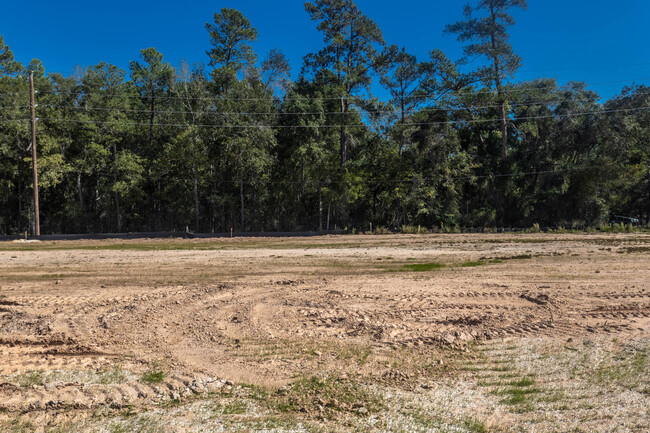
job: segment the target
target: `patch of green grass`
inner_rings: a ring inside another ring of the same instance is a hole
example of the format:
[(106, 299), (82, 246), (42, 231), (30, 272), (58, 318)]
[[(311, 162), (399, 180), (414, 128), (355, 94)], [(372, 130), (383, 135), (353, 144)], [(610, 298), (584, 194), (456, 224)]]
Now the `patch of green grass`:
[(487, 369), (490, 371), (499, 372), (506, 372), (511, 371), (513, 370), (513, 366), (509, 364), (504, 364), (502, 365), (496, 365)]
[(511, 260), (517, 260), (528, 259), (532, 259), (533, 257), (532, 255), (528, 254), (520, 254), (522, 255), (518, 255), (506, 258), (506, 259)]
[(486, 433), (489, 431), (486, 427), (484, 422), (478, 420), (472, 419), (463, 422), (463, 427), (473, 433)]
[(483, 369), (476, 366), (468, 365), (466, 365), (461, 368), (462, 371), (474, 372), (478, 372), (483, 370)]
[(403, 268), (415, 272), (421, 272), (432, 271), (438, 269), (444, 268), (446, 265), (438, 263), (432, 262), (431, 263), (411, 264), (403, 265)]
[(113, 369), (106, 371), (99, 372), (100, 377), (98, 381), (101, 384), (107, 385), (110, 384), (120, 384), (128, 382), (128, 373), (115, 366)]
[(301, 431), (300, 426), (308, 432), (321, 433), (323, 430), (316, 428), (304, 420), (297, 421), (295, 416), (283, 414), (278, 415), (266, 415), (252, 419), (238, 419), (236, 425), (232, 426), (237, 430), (234, 431), (242, 432), (246, 431), (255, 432), (286, 431)]
[[(1, 430), (10, 433), (29, 433), (35, 431), (35, 426), (28, 421), (23, 421), (18, 419), (14, 419), (8, 426), (9, 430)], [(1, 428), (5, 426), (0, 425)]]
[(126, 419), (116, 420), (108, 426), (108, 431), (111, 433), (129, 433), (133, 432), (144, 433), (162, 433), (168, 431), (167, 426), (163, 426), (161, 422), (151, 416), (145, 414), (143, 415), (130, 417)]
[[(455, 421), (453, 427), (447, 423), (434, 413), (414, 405), (408, 405), (400, 410), (401, 414), (410, 420), (409, 424), (409, 428), (401, 429), (395, 431), (455, 431), (466, 431), (474, 433), (487, 433), (487, 430), (483, 422), (474, 418), (462, 419)], [(415, 430), (413, 424), (418, 427)]]
[(360, 415), (367, 415), (379, 412), (384, 409), (384, 403), (382, 398), (353, 381), (330, 375), (325, 377), (311, 376), (305, 376), (298, 379), (287, 388), (281, 389), (264, 401), (273, 409), (283, 413), (295, 413), (300, 412), (318, 415), (325, 418), (333, 418), (336, 413), (350, 413)]
[(126, 404), (121, 412), (121, 416), (125, 418), (133, 417), (134, 416), (138, 414), (135, 410), (134, 406), (131, 404)]
[(546, 393), (542, 396), (539, 396), (537, 399), (538, 402), (550, 403), (554, 403), (563, 401), (566, 397), (564, 393), (565, 392), (561, 390), (559, 391), (550, 393)]
[(628, 353), (624, 353), (610, 360), (600, 363), (595, 370), (595, 381), (600, 384), (611, 386), (619, 386), (628, 389), (636, 389), (642, 387), (644, 382), (642, 378), (646, 377), (650, 368), (648, 361), (646, 349), (636, 351), (632, 354)]
[(218, 403), (215, 407), (215, 411), (221, 414), (226, 415), (238, 415), (245, 414), (248, 410), (248, 405), (244, 401), (240, 400), (234, 400), (228, 402), (224, 404)]
[(509, 386), (518, 387), (527, 387), (531, 386), (535, 384), (535, 381), (531, 378), (525, 377), (527, 378), (522, 378), (519, 380), (508, 383)]
[(147, 372), (142, 375), (141, 379), (143, 382), (153, 384), (160, 383), (164, 380), (165, 374), (161, 371), (155, 368)]
[(528, 399), (531, 394), (535, 394), (541, 391), (537, 388), (530, 387), (524, 388), (515, 387), (501, 390), (493, 391), (493, 394), (505, 397), (500, 401), (502, 404), (513, 405), (517, 405), (527, 403)]
[(18, 377), (18, 385), (22, 387), (41, 386), (44, 384), (44, 380), (45, 376), (43, 371), (31, 371), (23, 375)]
[(349, 360), (354, 360), (359, 366), (363, 365), (367, 362), (368, 358), (372, 352), (372, 348), (367, 346), (345, 345), (346, 346), (339, 347), (336, 351), (338, 357), (342, 359)]
[(485, 262), (481, 261), (468, 261), (463, 263), (459, 266), (464, 267), (474, 267), (481, 266), (485, 264)]

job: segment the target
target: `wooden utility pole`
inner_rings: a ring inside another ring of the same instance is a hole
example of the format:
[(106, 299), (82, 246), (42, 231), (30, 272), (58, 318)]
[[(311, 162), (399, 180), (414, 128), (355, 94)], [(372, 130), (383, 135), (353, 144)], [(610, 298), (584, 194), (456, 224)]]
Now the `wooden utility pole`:
[(32, 138), (32, 145), (33, 187), (34, 215), (34, 232), (35, 236), (40, 236), (39, 200), (38, 183), (37, 161), (36, 140), (36, 127), (34, 85), (33, 72), (30, 72), (30, 92), (31, 114)]

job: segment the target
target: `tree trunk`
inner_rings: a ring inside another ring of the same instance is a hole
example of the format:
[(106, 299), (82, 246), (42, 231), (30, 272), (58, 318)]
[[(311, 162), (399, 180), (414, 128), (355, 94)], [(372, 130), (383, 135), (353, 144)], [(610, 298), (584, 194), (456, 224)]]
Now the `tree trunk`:
[(322, 196), (322, 192), (319, 187), (319, 231), (322, 231), (323, 229), (323, 220), (322, 215), (323, 207)]
[(505, 103), (500, 95), (498, 96), (502, 99), (499, 102), (500, 113), (500, 117), (501, 141), (501, 159), (505, 162), (507, 155), (507, 142), (508, 144), (507, 135), (507, 127), (506, 114)]
[(29, 226), (29, 232), (34, 236), (36, 236), (36, 230), (34, 218), (34, 211), (35, 205), (33, 196), (32, 195), (30, 202), (31, 202), (31, 206), (29, 214), (29, 223), (28, 228)]
[(78, 173), (77, 174), (77, 179), (76, 179), (78, 194), (79, 205), (82, 212), (83, 214), (84, 209), (84, 205), (83, 194), (81, 178), (81, 172), (80, 172)]
[(342, 116), (342, 120), (340, 130), (340, 165), (342, 168), (345, 164), (347, 159), (347, 141), (345, 124), (346, 122), (346, 105), (345, 100), (342, 96), (340, 104)]
[[(404, 131), (405, 115), (404, 97), (402, 97), (400, 102), (401, 106), (401, 121), (400, 134), (398, 154), (401, 159), (404, 147), (404, 143), (405, 139), (404, 136)], [(403, 91), (402, 94), (404, 93)]]
[(161, 179), (158, 179), (157, 184), (157, 199), (155, 200), (157, 204), (156, 209), (156, 222), (157, 230), (160, 231), (164, 229), (163, 226), (162, 202), (163, 195), (162, 192), (162, 186)]
[(649, 228), (650, 228), (650, 161), (648, 164), (648, 192), (647, 215), (647, 219), (646, 223)]
[[(120, 207), (120, 197), (118, 192), (115, 192), (115, 196), (116, 218), (117, 233), (121, 233), (122, 229), (122, 223)], [(114, 180), (114, 185), (118, 180), (117, 157), (117, 151), (116, 144), (117, 143), (113, 142), (112, 146), (114, 162), (113, 174)]]
[(76, 184), (77, 182), (78, 197), (80, 209), (84, 219), (83, 224), (85, 227), (85, 231), (88, 232), (88, 221), (87, 214), (85, 211), (84, 207), (83, 192), (81, 178), (81, 173), (80, 171), (77, 175)]
[(155, 109), (155, 101), (154, 96), (152, 90), (151, 100), (150, 121), (149, 142), (150, 151), (153, 151), (153, 135), (154, 137), (153, 130), (154, 125)]
[[(494, 69), (494, 79), (497, 92), (500, 115), (501, 145), (501, 157), (502, 161), (505, 161), (507, 154), (507, 124), (506, 117), (505, 100), (502, 89), (501, 81), (499, 57), (495, 54), (493, 59)], [(493, 53), (496, 53), (496, 36), (494, 32), (491, 35), (491, 46)], [(496, 12), (493, 6), (491, 6), (490, 11), (493, 23), (496, 23)]]
[(240, 216), (241, 220), (240, 231), (244, 233), (245, 223), (245, 218), (244, 197), (244, 184), (243, 179), (240, 179), (240, 210), (241, 214)]
[(200, 233), (200, 212), (199, 205), (198, 182), (198, 169), (196, 165), (194, 165), (193, 170), (193, 187), (195, 207), (195, 233)]
[(22, 226), (23, 218), (22, 214), (23, 210), (23, 195), (22, 172), (22, 159), (19, 154), (17, 163), (18, 169), (18, 217), (19, 225), (21, 225), (21, 231), (24, 226)]
[(327, 219), (327, 221), (326, 230), (329, 231), (330, 227), (330, 213), (331, 205), (328, 201)]
[(217, 208), (216, 192), (217, 188), (217, 184), (214, 164), (210, 164), (210, 176), (212, 181), (210, 198), (211, 206), (210, 229), (213, 234), (216, 228)]

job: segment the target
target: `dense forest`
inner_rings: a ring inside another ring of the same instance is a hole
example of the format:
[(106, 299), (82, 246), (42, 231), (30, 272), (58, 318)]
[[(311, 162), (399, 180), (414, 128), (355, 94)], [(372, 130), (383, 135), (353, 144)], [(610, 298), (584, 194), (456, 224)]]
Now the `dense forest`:
[[(190, 230), (201, 232), (350, 229), (365, 230), (371, 225), (397, 231), (405, 226), (443, 228), (597, 226), (622, 213), (647, 222), (650, 217), (650, 88), (640, 85), (625, 86), (617, 97), (604, 101), (582, 81), (559, 85), (551, 78), (519, 83), (513, 79), (522, 61), (508, 42), (513, 10), (527, 7), (525, 0), (478, 0), (441, 32), (463, 44), (465, 57), (453, 60), (432, 46), (428, 59), (420, 59), (383, 39), (381, 29), (350, 0), (316, 0), (305, 4), (306, 15), (323, 35), (323, 45), (305, 57), (301, 71), (292, 82), (288, 60), (278, 48), (259, 58), (250, 45), (259, 37), (255, 26), (238, 10), (223, 8), (206, 25), (206, 63), (170, 65), (156, 48), (145, 48), (127, 71), (105, 62), (77, 70), (69, 76), (48, 72), (38, 59), (25, 66), (15, 60), (8, 41), (0, 36), (0, 235), (33, 230), (29, 72), (33, 71), (37, 95), (37, 141), (40, 193), (40, 217), (42, 233), (115, 232)], [(381, 87), (386, 98), (374, 97), (371, 90)]]

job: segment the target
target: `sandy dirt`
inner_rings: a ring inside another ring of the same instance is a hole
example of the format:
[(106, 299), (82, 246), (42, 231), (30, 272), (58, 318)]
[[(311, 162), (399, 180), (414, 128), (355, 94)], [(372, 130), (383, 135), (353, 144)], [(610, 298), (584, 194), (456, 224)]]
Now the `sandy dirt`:
[[(488, 380), (471, 369), (488, 350), (501, 355), (512, 345), (522, 355), (534, 347), (556, 347), (551, 354), (577, 341), (594, 341), (624, 350), (623, 344), (645, 344), (650, 336), (650, 234), (484, 234), (480, 235), (442, 235), (330, 236), (313, 238), (115, 241), (86, 241), (0, 244), (0, 421), (9, 423), (21, 419), (38, 428), (80, 420), (93, 411), (159, 407), (160, 401), (173, 401), (249, 384), (278, 390), (302, 375), (327, 374), (356, 378), (370, 387), (376, 384), (406, 393), (439, 387), (449, 379), (474, 383)], [(486, 430), (518, 430), (535, 416), (514, 412), (495, 421), (495, 407), (485, 406), (454, 414), (455, 419), (478, 418)], [(638, 404), (650, 403), (646, 358), (642, 358), (641, 381), (632, 391)], [(643, 431), (650, 415), (645, 411), (623, 414), (629, 431)], [(152, 371), (165, 372), (162, 380), (147, 381), (142, 378)], [(511, 360), (522, 371), (531, 367), (521, 357)], [(619, 426), (620, 418), (610, 417), (606, 428)], [(552, 431), (562, 424), (546, 419), (548, 431)]]

